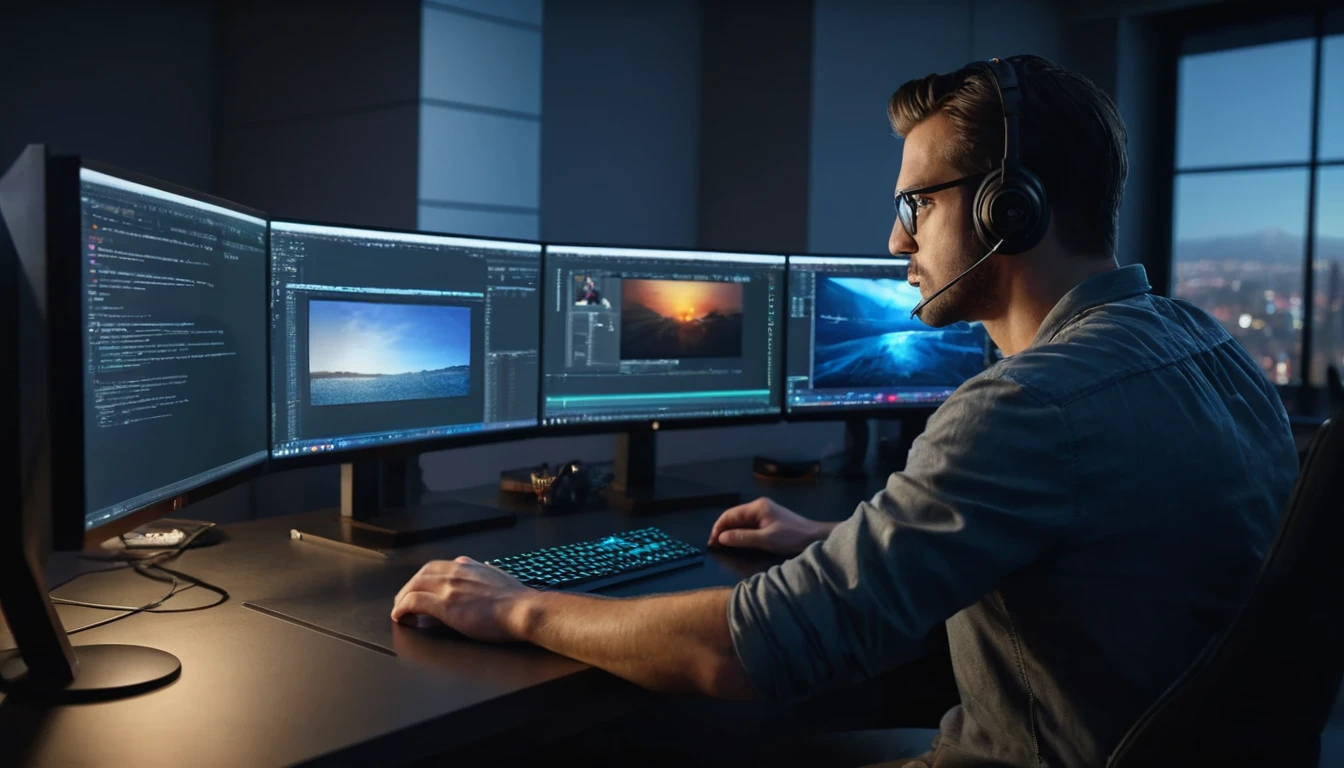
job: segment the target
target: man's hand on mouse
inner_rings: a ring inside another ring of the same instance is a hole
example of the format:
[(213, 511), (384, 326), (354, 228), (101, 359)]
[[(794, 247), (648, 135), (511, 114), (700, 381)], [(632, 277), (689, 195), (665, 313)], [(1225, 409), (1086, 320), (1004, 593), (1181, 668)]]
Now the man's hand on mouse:
[(708, 545), (758, 549), (777, 554), (790, 556), (799, 554), (813, 542), (824, 540), (835, 527), (835, 523), (823, 523), (811, 520), (795, 513), (765, 497), (761, 497), (751, 502), (730, 508), (721, 515), (712, 528)]
[(536, 591), (494, 566), (483, 564), (466, 557), (459, 557), (451, 561), (431, 561), (403, 586), (395, 598), (391, 618), (396, 622), (405, 614), (429, 614), (447, 626), (477, 640), (499, 642), (519, 639), (523, 619), (524, 603)]

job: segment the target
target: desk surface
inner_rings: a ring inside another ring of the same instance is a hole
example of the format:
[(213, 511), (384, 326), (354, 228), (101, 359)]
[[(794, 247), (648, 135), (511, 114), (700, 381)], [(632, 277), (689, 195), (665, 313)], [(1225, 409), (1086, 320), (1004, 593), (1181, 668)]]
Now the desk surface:
[[(384, 563), (289, 540), (289, 529), (335, 512), (310, 513), (223, 526), (227, 542), (182, 554), (171, 567), (226, 589), (232, 599), (218, 607), (191, 613), (138, 615), (72, 636), (74, 644), (127, 643), (151, 646), (176, 654), (184, 666), (180, 679), (165, 688), (122, 701), (43, 709), (0, 696), (0, 738), (19, 764), (249, 765), (260, 766), (341, 760), (411, 761), (541, 722), (568, 728), (638, 705), (650, 695), (598, 670), (530, 646), (494, 646), (432, 635), (394, 625), (386, 618), (395, 591), (425, 560), (465, 554), (481, 560), (654, 524), (700, 547), (720, 509), (699, 509), (636, 517), (605, 509), (544, 517), (522, 506), (517, 525), (409, 548)], [(882, 478), (845, 479), (827, 474), (813, 484), (776, 484), (753, 479), (747, 459), (670, 467), (665, 473), (741, 490), (745, 500), (764, 494), (814, 519), (841, 520), (881, 485)], [(731, 584), (778, 561), (759, 553), (711, 551), (703, 566), (661, 575), (607, 591), (603, 594), (634, 595)], [(337, 609), (357, 621), (375, 622), (376, 643), (389, 650), (374, 650), (249, 609), (243, 603), (307, 607), (334, 594), (347, 596)], [(61, 597), (142, 605), (162, 595), (164, 586), (124, 571), (88, 576), (58, 590)], [(451, 498), (507, 506), (492, 484), (452, 493)], [(87, 609), (61, 607), (62, 618), (70, 628), (108, 615)], [(207, 604), (215, 596), (192, 588), (166, 607)], [(54, 573), (71, 573), (72, 559), (57, 557), (51, 565)], [(14, 644), (5, 632), (0, 647)]]

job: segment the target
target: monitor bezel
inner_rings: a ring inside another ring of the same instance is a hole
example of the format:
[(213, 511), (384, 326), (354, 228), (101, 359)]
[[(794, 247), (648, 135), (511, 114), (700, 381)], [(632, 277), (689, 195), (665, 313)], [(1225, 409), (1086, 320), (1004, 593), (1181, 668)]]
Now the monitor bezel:
[[(544, 424), (546, 317), (544, 303), (540, 317), (541, 351), (539, 362), (538, 415), (540, 436), (569, 436), (618, 433), (637, 431), (675, 431), (706, 428), (779, 423), (784, 420), (784, 386), (786, 370), (784, 356), (787, 351), (788, 322), (781, 322), (779, 335), (781, 348), (777, 370), (774, 374), (774, 385), (780, 395), (779, 408), (767, 413), (738, 416), (671, 418), (643, 418), (555, 425)], [(686, 253), (711, 253), (750, 256), (776, 256), (783, 259), (781, 265), (783, 307), (788, 305), (788, 256), (786, 252), (749, 251), (721, 248), (690, 248), (643, 245), (614, 244), (609, 242), (566, 241), (543, 241), (543, 295), (551, 248), (601, 248), (640, 251), (660, 251)], [(781, 319), (785, 319), (784, 310), (780, 309)]]
[[(271, 288), (270, 232), (274, 224), (292, 224), (445, 238), (487, 241), (538, 246), (538, 303), (542, 292), (540, 280), (544, 277), (544, 245), (541, 241), (491, 236), (439, 232), (372, 225), (344, 223), (289, 217), (268, 217), (267, 242), (268, 319), (267, 324), (268, 367), (268, 452), (270, 468), (276, 471), (403, 457), (445, 450), (533, 438), (539, 436), (540, 411), (536, 423), (530, 426), (491, 430), (426, 439), (407, 440), (385, 445), (279, 457), (275, 455), (276, 442), (274, 428), (272, 391), (275, 351), (272, 346), (274, 317), (274, 293)], [(541, 350), (538, 336), (538, 368), (540, 372)]]
[[(83, 369), (82, 262), (58, 258), (53, 254), (79, 252), (81, 243), (80, 170), (85, 168), (131, 182), (268, 221), (267, 215), (259, 210), (152, 177), (76, 155), (50, 155), (46, 171), (48, 341), (51, 403), (80, 404), (76, 407), (51, 408), (52, 465), (77, 481), (64, 483), (52, 478), (52, 545), (55, 550), (79, 550), (127, 532), (190, 504), (217, 494), (265, 473), (269, 456), (269, 434), (267, 441), (267, 456), (229, 474), (135, 510), (107, 523), (86, 529), (84, 524), (86, 515)], [(267, 242), (263, 283), (258, 290), (269, 291), (269, 247)], [(269, 410), (269, 385), (266, 402)], [(78, 510), (77, 516), (66, 511)]]
[[(880, 419), (899, 419), (924, 412), (931, 413), (939, 408), (946, 400), (909, 403), (857, 406), (849, 408), (831, 406), (808, 408), (797, 410), (790, 408), (786, 391), (783, 400), (785, 422), (794, 423)], [(788, 282), (791, 289), (794, 258), (805, 258), (881, 260), (908, 267), (910, 260), (909, 255), (895, 256), (888, 254), (883, 256), (848, 253), (800, 253), (788, 255)], [(781, 387), (787, 387), (787, 377), (788, 349), (785, 353), (785, 371)]]

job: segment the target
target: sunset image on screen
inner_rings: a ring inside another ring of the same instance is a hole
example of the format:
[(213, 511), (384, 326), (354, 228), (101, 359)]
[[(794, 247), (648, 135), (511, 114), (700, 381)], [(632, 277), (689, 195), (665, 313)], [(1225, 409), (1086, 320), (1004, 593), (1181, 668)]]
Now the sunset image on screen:
[(669, 280), (623, 279), (621, 283), (621, 358), (629, 360), (697, 358), (708, 357), (741, 357), (742, 338), (743, 284), (726, 282)]

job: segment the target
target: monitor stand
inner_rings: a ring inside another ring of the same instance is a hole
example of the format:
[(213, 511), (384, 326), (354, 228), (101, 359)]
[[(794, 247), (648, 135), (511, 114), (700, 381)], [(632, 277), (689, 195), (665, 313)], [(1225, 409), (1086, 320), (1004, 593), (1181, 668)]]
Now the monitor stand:
[(381, 557), (389, 550), (486, 529), (512, 525), (518, 520), (515, 512), (463, 502), (449, 501), (425, 505), (412, 504), (419, 491), (419, 483), (408, 489), (405, 459), (345, 463), (341, 467), (341, 504), (339, 517), (302, 527), (300, 533), (356, 547)]
[[(176, 655), (154, 648), (134, 645), (104, 644), (72, 646), (51, 600), (45, 578), (44, 562), (37, 536), (23, 535), (21, 522), (0, 538), (0, 606), (18, 649), (0, 659), (0, 675), (5, 693), (56, 704), (119, 699), (152, 690), (177, 680), (182, 665)], [(14, 515), (16, 522), (25, 515)]]
[(844, 445), (841, 465), (838, 471), (842, 476), (857, 476), (866, 474), (869, 454), (870, 426), (868, 419), (856, 418), (849, 418), (845, 423)]
[(899, 437), (893, 441), (884, 441), (877, 443), (878, 459), (882, 466), (892, 472), (898, 472), (905, 469), (908, 455), (917, 437), (924, 432), (928, 421), (934, 410), (927, 408), (919, 408), (901, 412), (894, 420), (900, 423)]
[(613, 465), (614, 475), (608, 497), (613, 507), (634, 514), (654, 513), (678, 509), (705, 507), (729, 508), (741, 502), (740, 493), (678, 478), (658, 477), (656, 469), (656, 430), (651, 428), (636, 428), (617, 435)]
[(885, 468), (895, 471), (903, 470), (914, 441), (924, 430), (933, 411), (925, 407), (901, 412), (890, 419), (900, 424), (899, 438), (891, 443), (877, 443), (877, 456), (870, 457), (871, 431), (870, 422), (865, 419), (850, 419), (846, 421), (843, 458), (838, 471), (842, 475), (851, 477), (865, 475), (870, 469), (870, 459), (875, 458)]

